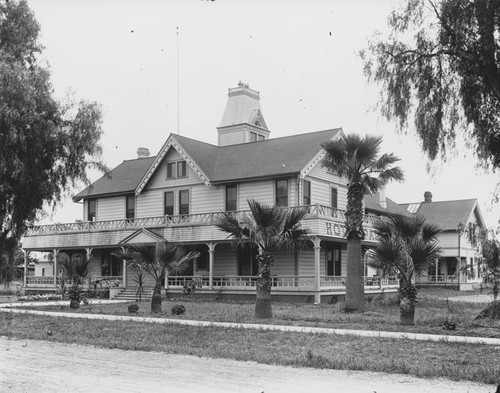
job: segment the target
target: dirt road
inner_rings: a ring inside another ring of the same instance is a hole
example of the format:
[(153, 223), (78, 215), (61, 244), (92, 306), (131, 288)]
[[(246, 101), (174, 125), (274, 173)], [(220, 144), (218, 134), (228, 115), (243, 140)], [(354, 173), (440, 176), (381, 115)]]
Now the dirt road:
[(114, 392), (223, 392), (261, 393), (292, 392), (393, 393), (430, 393), (445, 392), (494, 393), (496, 388), (490, 385), (451, 382), (444, 380), (425, 380), (399, 375), (389, 375), (367, 372), (356, 372), (329, 370), (301, 369), (219, 359), (209, 359), (187, 356), (148, 352), (116, 350), (29, 340), (10, 340), (0, 336), (0, 391), (17, 393), (26, 392)]

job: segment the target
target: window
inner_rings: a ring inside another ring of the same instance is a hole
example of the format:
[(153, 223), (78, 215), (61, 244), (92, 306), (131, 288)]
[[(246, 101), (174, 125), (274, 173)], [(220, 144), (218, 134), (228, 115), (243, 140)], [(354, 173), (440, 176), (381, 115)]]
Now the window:
[(169, 192), (165, 192), (164, 195), (164, 214), (167, 215), (174, 215), (174, 193), (175, 192), (171, 191)]
[(326, 250), (326, 264), (327, 264), (326, 268), (328, 276), (341, 276), (342, 271), (341, 270), (341, 248), (337, 246), (338, 247), (331, 247)]
[(179, 161), (181, 162), (177, 162), (177, 177), (186, 177), (187, 173), (186, 162), (184, 161)]
[(187, 190), (181, 190), (183, 191), (179, 191), (179, 214), (182, 215), (189, 214), (189, 191)]
[(176, 167), (176, 163), (167, 163), (167, 179), (171, 179), (176, 177), (176, 170), (175, 172)]
[(264, 135), (258, 134), (258, 140), (260, 141), (265, 140), (265, 139)]
[(250, 132), (250, 142), (256, 142), (257, 140), (257, 133), (253, 132)]
[(126, 217), (127, 219), (131, 219), (135, 218), (135, 195), (129, 195), (127, 196), (126, 197)]
[(226, 211), (233, 211), (237, 210), (237, 185), (230, 185), (226, 186)]
[(338, 207), (338, 190), (335, 188), (331, 188), (331, 207), (335, 209), (339, 208)]
[(96, 206), (97, 202), (96, 199), (90, 199), (86, 202), (88, 203), (87, 209), (88, 207), (87, 216), (87, 220), (90, 221), (96, 221)]
[(288, 180), (284, 179), (281, 179), (276, 181), (276, 206), (281, 206), (285, 207), (288, 206)]
[(303, 205), (307, 206), (311, 204), (311, 182), (309, 181), (304, 180), (303, 183)]

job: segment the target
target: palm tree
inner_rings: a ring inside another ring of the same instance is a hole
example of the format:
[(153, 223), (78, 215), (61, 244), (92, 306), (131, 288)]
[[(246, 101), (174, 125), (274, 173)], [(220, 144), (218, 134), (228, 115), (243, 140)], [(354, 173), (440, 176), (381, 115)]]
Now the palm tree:
[(346, 219), (347, 255), (346, 290), (346, 303), (358, 311), (363, 311), (365, 307), (364, 290), (364, 280), (361, 243), (365, 236), (363, 228), (363, 195), (368, 192), (375, 193), (388, 182), (393, 180), (400, 181), (404, 179), (402, 171), (399, 167), (391, 167), (400, 159), (392, 154), (383, 154), (379, 157), (380, 146), (383, 138), (375, 136), (362, 137), (353, 133), (353, 135), (344, 136), (338, 140), (325, 142), (321, 145), (326, 152), (321, 164), (331, 170), (339, 176), (348, 179)]
[(123, 251), (118, 251), (114, 254), (126, 260), (129, 266), (134, 270), (138, 272), (144, 272), (153, 278), (155, 282), (151, 302), (151, 313), (161, 313), (162, 300), (161, 289), (165, 279), (165, 274), (182, 274), (187, 271), (191, 262), (199, 256), (199, 252), (188, 252), (185, 247), (167, 242), (157, 242), (154, 246), (143, 244), (131, 245)]
[(255, 318), (272, 318), (271, 295), (271, 285), (270, 268), (274, 260), (271, 251), (283, 248), (294, 249), (304, 243), (308, 230), (301, 227), (300, 221), (308, 214), (308, 207), (282, 208), (275, 206), (266, 206), (254, 200), (248, 200), (250, 211), (249, 213), (222, 212), (217, 215), (214, 221), (215, 225), (231, 236), (238, 245), (243, 245), (247, 243), (255, 244), (259, 249), (259, 254), (256, 259), (258, 264), (258, 278), (256, 290)]
[(382, 270), (384, 275), (392, 271), (398, 273), (400, 281), (400, 320), (403, 325), (414, 325), (414, 320), (417, 290), (414, 284), (414, 276), (424, 274), (432, 263), (440, 257), (441, 250), (436, 237), (441, 230), (437, 225), (426, 223), (425, 218), (417, 216), (389, 215), (388, 219), (374, 223), (375, 231), (380, 239), (373, 249), (374, 260), (371, 265)]

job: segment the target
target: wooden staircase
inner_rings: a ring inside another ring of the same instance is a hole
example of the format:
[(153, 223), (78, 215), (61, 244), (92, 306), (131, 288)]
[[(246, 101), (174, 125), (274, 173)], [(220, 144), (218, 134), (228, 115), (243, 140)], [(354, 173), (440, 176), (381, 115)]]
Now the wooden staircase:
[[(118, 300), (120, 300), (139, 301), (139, 297), (137, 294), (137, 289), (133, 288), (125, 288), (113, 299)], [(152, 297), (153, 290), (151, 289), (147, 289), (143, 292), (141, 297), (143, 301), (145, 300), (150, 301)]]

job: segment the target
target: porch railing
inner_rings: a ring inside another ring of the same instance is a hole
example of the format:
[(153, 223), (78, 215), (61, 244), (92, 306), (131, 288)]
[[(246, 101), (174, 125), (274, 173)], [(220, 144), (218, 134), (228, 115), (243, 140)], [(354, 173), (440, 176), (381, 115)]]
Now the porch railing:
[[(246, 290), (255, 289), (257, 282), (257, 276), (214, 276), (212, 280), (214, 289), (235, 289)], [(301, 289), (314, 290), (314, 276), (273, 276), (271, 279), (273, 289), (283, 290), (290, 289)], [(182, 288), (186, 282), (196, 279), (201, 281), (202, 287), (209, 288), (209, 277), (205, 276), (201, 277), (185, 276), (168, 276), (166, 282), (168, 288)], [(366, 289), (380, 288), (385, 287), (398, 287), (399, 281), (394, 277), (365, 277), (364, 280)], [(346, 278), (342, 276), (321, 276), (320, 281), (320, 289), (345, 289), (345, 282)]]
[[(91, 287), (95, 285), (100, 288), (123, 287), (123, 276), (90, 276), (83, 279), (83, 285)], [(54, 276), (26, 276), (27, 286), (54, 286)], [(62, 285), (63, 281), (66, 286), (74, 285), (74, 280), (70, 277), (57, 276), (56, 281), (56, 286)]]
[[(86, 232), (106, 230), (112, 230), (135, 229), (153, 227), (203, 225), (213, 225), (214, 217), (220, 212), (205, 212), (203, 213), (180, 215), (148, 217), (142, 218), (121, 219), (100, 221), (87, 221), (46, 225), (34, 226), (27, 230), (26, 236), (32, 236), (50, 234), (73, 232)], [(345, 211), (327, 206), (317, 204), (309, 206), (309, 214), (304, 220), (319, 218), (327, 218), (337, 222), (345, 222)], [(364, 215), (364, 223), (371, 224), (380, 219), (380, 217), (372, 215)], [(248, 211), (238, 211), (237, 215)]]

